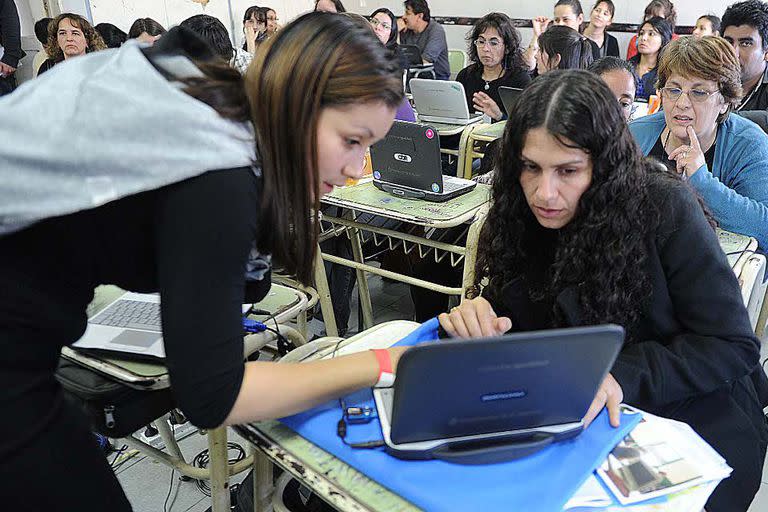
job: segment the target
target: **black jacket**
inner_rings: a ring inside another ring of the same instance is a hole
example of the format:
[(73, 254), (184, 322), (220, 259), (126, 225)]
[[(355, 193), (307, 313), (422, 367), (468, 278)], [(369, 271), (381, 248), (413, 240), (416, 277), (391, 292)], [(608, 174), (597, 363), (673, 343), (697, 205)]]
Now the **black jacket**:
[[(759, 363), (760, 345), (752, 330), (735, 276), (695, 198), (683, 185), (654, 191), (659, 198), (662, 222), (658, 230), (649, 236), (647, 270), (651, 278), (652, 296), (636, 325), (626, 326), (627, 340), (611, 372), (623, 389), (625, 402), (653, 413), (687, 422), (723, 456), (734, 469), (732, 476), (719, 485), (706, 510), (746, 510), (759, 487), (768, 434), (762, 408), (768, 404), (768, 380)], [(530, 301), (524, 279), (518, 278), (504, 287), (499, 298), (488, 297), (497, 314), (510, 317), (517, 330), (529, 330), (551, 327), (541, 324), (540, 306)], [(584, 325), (576, 288), (561, 291), (554, 302), (569, 326)], [(531, 318), (538, 318), (538, 325), (532, 325)]]
[(0, 61), (14, 68), (18, 67), (18, 61), (26, 55), (21, 46), (20, 23), (14, 0), (0, 0), (0, 44), (4, 49), (4, 53)]

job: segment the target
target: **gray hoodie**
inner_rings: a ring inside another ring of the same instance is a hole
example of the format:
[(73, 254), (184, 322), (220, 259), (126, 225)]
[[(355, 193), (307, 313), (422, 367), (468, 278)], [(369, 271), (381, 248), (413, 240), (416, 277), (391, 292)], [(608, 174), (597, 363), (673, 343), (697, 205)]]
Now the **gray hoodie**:
[[(0, 98), (0, 235), (11, 233), (39, 220), (95, 207), (126, 196), (158, 188), (214, 170), (251, 166), (258, 173), (252, 125), (223, 119), (214, 109), (182, 92), (178, 83), (168, 80), (149, 62), (136, 41), (129, 41), (119, 49), (96, 52), (61, 63), (42, 76), (21, 86), (12, 94)], [(153, 59), (154, 64), (176, 77), (199, 75), (200, 71), (188, 58), (178, 55)]]

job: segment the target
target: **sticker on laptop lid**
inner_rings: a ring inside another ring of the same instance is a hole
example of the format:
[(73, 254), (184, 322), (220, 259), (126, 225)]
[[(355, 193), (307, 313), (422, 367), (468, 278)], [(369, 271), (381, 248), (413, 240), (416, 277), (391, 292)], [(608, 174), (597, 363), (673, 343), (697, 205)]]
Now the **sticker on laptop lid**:
[(430, 140), (434, 138), (435, 134), (434, 130), (430, 128), (427, 128), (425, 132), (427, 139), (431, 139)]
[(374, 179), (379, 180), (381, 179), (381, 175), (380, 171), (374, 171), (373, 174)]
[(431, 187), (432, 191), (436, 193), (440, 192), (440, 185), (437, 183), (432, 183)]

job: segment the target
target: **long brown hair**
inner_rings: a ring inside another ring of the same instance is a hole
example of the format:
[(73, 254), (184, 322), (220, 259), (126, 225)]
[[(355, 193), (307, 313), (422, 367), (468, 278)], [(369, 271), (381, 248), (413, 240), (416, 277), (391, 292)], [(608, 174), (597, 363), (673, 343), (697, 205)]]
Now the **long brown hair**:
[(71, 24), (82, 31), (87, 43), (86, 53), (107, 49), (106, 44), (99, 33), (95, 29), (86, 19), (79, 15), (71, 13), (63, 13), (51, 21), (48, 26), (48, 39), (45, 48), (46, 52), (53, 61), (58, 63), (64, 60), (63, 50), (59, 46), (57, 36), (60, 22), (65, 19), (69, 19)]
[(319, 115), (324, 108), (381, 102), (392, 108), (398, 107), (404, 98), (401, 70), (396, 56), (382, 45), (369, 27), (361, 26), (349, 17), (313, 11), (295, 20), (260, 47), (245, 77), (246, 88), (260, 154), (264, 182), (259, 249), (271, 251), (281, 266), (303, 282), (310, 283), (319, 228), (311, 215), (319, 210), (318, 150), (317, 131)]

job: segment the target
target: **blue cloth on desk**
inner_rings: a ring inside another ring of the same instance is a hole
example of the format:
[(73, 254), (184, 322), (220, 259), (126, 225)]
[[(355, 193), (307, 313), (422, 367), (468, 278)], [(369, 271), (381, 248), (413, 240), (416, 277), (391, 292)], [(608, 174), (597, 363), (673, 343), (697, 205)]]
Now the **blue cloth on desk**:
[[(482, 507), (494, 510), (558, 511), (589, 475), (605, 458), (612, 448), (631, 431), (640, 419), (640, 415), (623, 415), (620, 428), (610, 427), (605, 410), (598, 416), (589, 428), (576, 438), (552, 445), (529, 457), (500, 464), (473, 466), (458, 465), (437, 460), (421, 461), (404, 461), (391, 456), (381, 448), (373, 450), (353, 449), (343, 444), (336, 433), (336, 425), (342, 414), (337, 400), (331, 401), (314, 409), (280, 420), (286, 425), (304, 437), (420, 508), (431, 511), (477, 510)], [(368, 424), (349, 424), (347, 434), (348, 441), (354, 443), (381, 439), (380, 423), (375, 419)], [(436, 339), (438, 322), (434, 318), (396, 344), (409, 345)], [(367, 405), (375, 409), (370, 389), (365, 389), (352, 394), (345, 398), (347, 405)]]

